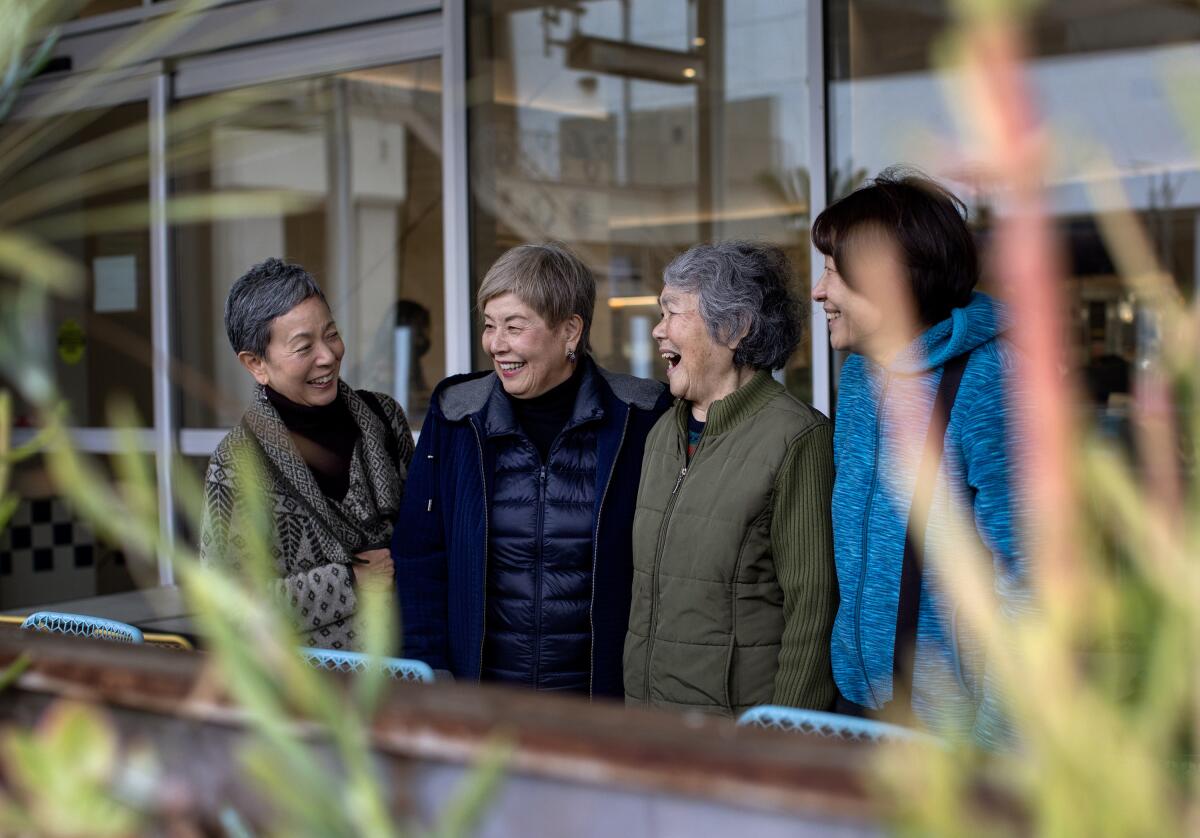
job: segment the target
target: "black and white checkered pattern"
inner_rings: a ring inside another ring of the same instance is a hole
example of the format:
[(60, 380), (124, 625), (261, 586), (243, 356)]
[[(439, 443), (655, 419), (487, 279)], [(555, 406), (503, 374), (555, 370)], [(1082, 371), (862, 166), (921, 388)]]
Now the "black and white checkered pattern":
[(11, 608), (33, 603), (45, 603), (95, 594), (97, 589), (97, 565), (104, 561), (123, 565), (123, 556), (99, 544), (90, 526), (75, 516), (68, 505), (58, 498), (22, 498), (10, 522), (0, 533), (0, 608)]
[(63, 502), (56, 498), (23, 499), (18, 506), (9, 525), (0, 535), (0, 576), (7, 576), (26, 568), (35, 573), (59, 571), (75, 568), (90, 568), (95, 564), (96, 543), (94, 534), (87, 524), (76, 519)]

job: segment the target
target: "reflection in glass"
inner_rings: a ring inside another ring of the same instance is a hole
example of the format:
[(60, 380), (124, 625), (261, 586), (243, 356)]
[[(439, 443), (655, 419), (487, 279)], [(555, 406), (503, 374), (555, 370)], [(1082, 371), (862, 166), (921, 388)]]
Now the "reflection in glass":
[[(1200, 37), (1200, 8), (1165, 2), (1119, 0), (1094, 8), (1056, 0), (1040, 5), (1032, 20), (1028, 73), (1053, 134), (1054, 161), (1047, 193), (1066, 251), (1073, 319), (1071, 336), (1085, 389), (1099, 414), (1102, 428), (1120, 425), (1129, 397), (1133, 370), (1152, 355), (1158, 325), (1121, 279), (1101, 233), (1106, 217), (1127, 201), (1147, 230), (1160, 264), (1174, 277), (1183, 296), (1191, 298), (1200, 275), (1200, 160), (1171, 104), (1172, 67), (1195, 53)], [(953, 107), (957, 81), (933, 70), (930, 55), (950, 19), (897, 0), (836, 0), (829, 5), (830, 195), (836, 198), (888, 165), (907, 161), (942, 179), (968, 202), (975, 225), (985, 239), (992, 217), (1004, 211), (1004, 196), (989, 185), (982, 163), (961, 159)]]
[[(45, 147), (0, 186), (0, 209), (7, 227), (46, 242), (83, 269), (80, 294), (49, 297), (38, 313), (11, 327), (26, 330), (23, 342), (36, 356), (22, 360), (50, 371), (59, 395), (65, 400), (70, 424), (94, 427), (108, 425), (108, 409), (115, 399), (129, 400), (147, 425), (152, 417), (149, 235), (144, 221), (149, 195), (147, 105), (138, 101), (99, 111), (84, 111), (52, 119), (36, 128), (46, 130)], [(14, 414), (17, 427), (37, 424), (32, 407), (19, 401)], [(31, 126), (22, 122), (0, 128), (0, 140)]]
[(184, 427), (228, 427), (240, 418), (254, 386), (228, 346), (222, 322), (224, 301), (232, 282), (253, 264), (274, 255), (304, 265), (322, 285), (347, 345), (342, 377), (353, 387), (392, 393), (418, 428), (428, 402), (430, 386), (444, 376), (440, 134), (440, 61), (432, 60), (239, 90), (206, 98), (222, 115), (202, 130), (203, 162), (176, 176), (174, 194), (272, 191), (288, 199), (286, 212), (224, 219), (177, 228), (174, 243), (180, 322)]
[[(472, 0), (468, 4), (471, 102), (469, 112), (473, 280), (476, 286), (492, 262), (508, 248), (522, 242), (557, 239), (572, 247), (596, 273), (599, 291), (591, 338), (597, 361), (606, 368), (665, 379), (665, 371), (649, 333), (656, 319), (662, 269), (676, 255), (696, 242), (732, 238), (760, 238), (785, 248), (794, 263), (803, 295), (808, 287), (807, 77), (805, 67), (805, 4), (794, 0), (591, 0), (565, 5)], [(787, 369), (788, 386), (802, 398), (811, 399), (810, 350), (806, 340)], [(476, 345), (476, 367), (489, 365)]]

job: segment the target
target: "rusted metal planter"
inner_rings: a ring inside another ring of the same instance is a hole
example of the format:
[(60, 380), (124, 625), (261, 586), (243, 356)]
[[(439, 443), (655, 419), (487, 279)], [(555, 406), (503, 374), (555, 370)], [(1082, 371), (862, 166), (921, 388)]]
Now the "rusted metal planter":
[[(396, 792), (395, 803), (422, 821), (431, 822), (487, 743), (498, 734), (514, 744), (505, 782), (490, 805), (481, 835), (593, 834), (626, 838), (657, 835), (782, 835), (875, 834), (879, 815), (865, 792), (866, 769), (874, 746), (740, 727), (727, 720), (626, 708), (619, 703), (585, 701), (512, 689), (456, 684), (413, 685), (393, 683), (373, 727), (373, 747)], [(199, 819), (212, 821), (230, 803), (253, 818), (269, 817), (241, 774), (236, 749), (247, 722), (221, 686), (205, 654), (34, 634), (0, 626), (0, 668), (28, 650), (34, 661), (12, 689), (0, 694), (0, 724), (32, 724), (55, 698), (68, 697), (102, 704), (113, 718), (123, 740), (153, 743), (163, 768), (162, 783)], [(296, 720), (306, 734), (320, 739), (320, 730)]]

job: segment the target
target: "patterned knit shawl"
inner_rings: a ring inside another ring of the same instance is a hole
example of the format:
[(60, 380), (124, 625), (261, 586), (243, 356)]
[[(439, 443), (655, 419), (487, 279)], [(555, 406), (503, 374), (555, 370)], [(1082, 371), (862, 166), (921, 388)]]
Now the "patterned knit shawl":
[[(205, 483), (205, 506), (200, 543), (202, 561), (219, 562), (238, 570), (248, 557), (249, 543), (245, 528), (247, 476), (239, 466), (252, 456), (260, 463), (265, 480), (266, 506), (272, 517), (273, 537), (272, 554), (280, 580), (278, 592), (294, 612), (299, 629), (312, 633), (311, 645), (353, 647), (354, 634), (346, 619), (355, 612), (356, 600), (349, 564), (354, 553), (389, 542), (414, 448), (411, 432), (401, 407), (384, 394), (375, 394), (392, 427), (388, 429), (358, 393), (339, 380), (338, 397), (346, 403), (361, 435), (351, 457), (350, 487), (340, 503), (324, 496), (278, 413), (261, 388), (239, 424), (221, 441), (210, 462)], [(388, 430), (395, 442), (389, 453)]]
[(277, 491), (281, 489), (314, 517), (325, 554), (331, 561), (348, 561), (348, 555), (389, 540), (399, 505), (412, 449), (411, 434), (391, 429), (391, 433), (399, 437), (401, 448), (407, 443), (408, 453), (399, 463), (392, 463), (386, 444), (388, 430), (359, 394), (339, 379), (339, 397), (346, 403), (361, 435), (351, 457), (351, 486), (341, 503), (328, 498), (321, 492), (311, 471), (303, 459), (283, 421), (261, 387), (254, 402), (243, 416), (242, 423), (248, 437), (265, 456), (265, 463)]

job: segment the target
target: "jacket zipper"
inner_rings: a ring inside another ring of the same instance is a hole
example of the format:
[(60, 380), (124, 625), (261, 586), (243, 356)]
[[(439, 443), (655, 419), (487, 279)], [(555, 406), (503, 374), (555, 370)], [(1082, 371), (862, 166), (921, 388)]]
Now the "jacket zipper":
[[(678, 499), (678, 494), (689, 469), (686, 448), (687, 443), (685, 438), (684, 445), (684, 454), (685, 464), (680, 470), (676, 480), (661, 523), (657, 541), (651, 577), (651, 605), (644, 677), (645, 699), (648, 704), (651, 698), (650, 675), (652, 656), (656, 634), (657, 602), (658, 597), (659, 571), (667, 530), (673, 510)], [(703, 431), (692, 456), (693, 461), (699, 456), (705, 433)]]
[(591, 582), (591, 600), (589, 608), (589, 637), (590, 641), (589, 656), (589, 699), (593, 699), (594, 683), (594, 649), (595, 645), (594, 610), (596, 583), (596, 577), (598, 565), (598, 536), (607, 492), (614, 474), (617, 461), (621, 453), (629, 422), (629, 414), (631, 408), (626, 413), (625, 419), (612, 465), (604, 486), (598, 509), (593, 537), (593, 558)]
[(879, 451), (885, 402), (890, 384), (890, 375), (886, 374), (879, 399), (879, 409), (876, 419), (872, 476), (872, 481), (869, 488), (865, 505), (863, 522), (860, 567), (860, 576), (858, 580), (855, 615), (855, 641), (860, 665), (865, 683), (875, 705), (879, 704), (867, 671), (863, 649), (861, 628), (863, 597), (867, 567), (869, 532), (869, 522), (878, 481)]
[(477, 679), (481, 679), (484, 656), (484, 647), (486, 635), (487, 617), (487, 575), (488, 551), (490, 542), (488, 504), (489, 506), (482, 442), (478, 428), (471, 422), (471, 426), (475, 434), (477, 443), (483, 502), (485, 533), (483, 544), (483, 553), (484, 557), (482, 583), (482, 598), (483, 602), (481, 634), (478, 660)]
[(535, 690), (539, 688), (542, 614), (542, 567), (544, 559), (543, 550), (544, 524), (546, 495), (547, 465), (540, 465), (538, 479), (538, 500), (534, 578), (535, 585), (534, 598), (534, 659), (533, 686)]

